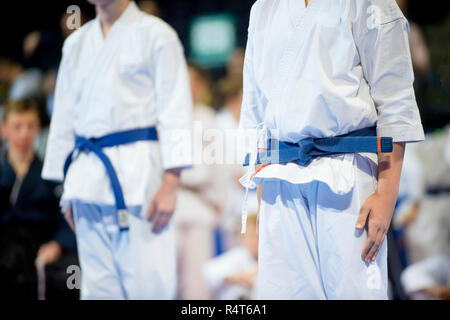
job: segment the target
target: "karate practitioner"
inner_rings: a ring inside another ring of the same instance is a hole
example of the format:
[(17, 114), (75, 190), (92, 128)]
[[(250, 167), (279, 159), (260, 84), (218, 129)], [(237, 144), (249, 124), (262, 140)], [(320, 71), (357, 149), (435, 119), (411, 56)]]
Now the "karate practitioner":
[(127, 0), (88, 0), (96, 6), (97, 17), (68, 37), (63, 48), (63, 57), (57, 80), (54, 107), (46, 156), (42, 175), (45, 179), (62, 180), (65, 175), (64, 191), (61, 202), (67, 219), (75, 226), (81, 269), (81, 299), (170, 299), (176, 296), (176, 254), (173, 228), (169, 222), (175, 207), (176, 192), (181, 169), (191, 164), (190, 148), (191, 100), (186, 65), (181, 44), (175, 32), (163, 21), (140, 11), (134, 2)]
[(405, 143), (424, 140), (424, 135), (413, 89), (413, 76), (408, 41), (408, 24), (394, 0), (287, 0), (283, 1), (261, 0), (255, 3), (251, 11), (245, 62), (243, 105), (240, 124), (241, 129), (257, 129), (257, 142), (248, 145), (249, 172), (241, 181), (248, 189), (260, 185), (262, 195), (259, 224), (259, 264), (258, 297), (264, 299), (387, 299), (386, 244), (384, 240), (396, 200)]

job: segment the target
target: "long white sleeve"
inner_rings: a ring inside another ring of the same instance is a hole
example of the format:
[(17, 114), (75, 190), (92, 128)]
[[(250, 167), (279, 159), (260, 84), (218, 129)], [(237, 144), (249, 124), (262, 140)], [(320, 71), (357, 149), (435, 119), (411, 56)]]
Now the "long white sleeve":
[(157, 49), (155, 56), (155, 81), (157, 108), (157, 114), (163, 167), (167, 170), (171, 168), (187, 167), (192, 165), (191, 140), (192, 102), (186, 65), (182, 47), (177, 38), (166, 42)]
[[(253, 61), (253, 32), (258, 15), (260, 2), (256, 2), (251, 9), (248, 32), (248, 36), (245, 55), (243, 75), (243, 96), (242, 105), (239, 128), (243, 145), (246, 152), (244, 154), (252, 151), (251, 140), (252, 134), (257, 134), (257, 132), (248, 131), (257, 129), (264, 122), (264, 107), (261, 102), (260, 104), (257, 84), (255, 79)], [(262, 132), (263, 139), (259, 139), (258, 143), (262, 147), (265, 143), (265, 132)]]
[[(361, 14), (362, 18), (358, 25), (355, 33), (357, 45), (365, 78), (370, 86), (370, 92), (376, 107), (378, 115), (377, 132), (378, 136), (388, 136), (393, 138), (394, 142), (412, 142), (424, 140), (424, 134), (416, 101), (413, 85), (414, 77), (408, 38), (408, 23), (398, 7), (393, 0), (379, 2), (378, 9), (374, 9), (374, 14), (378, 15), (373, 25), (367, 21), (367, 15)], [(369, 7), (363, 11), (370, 11)]]
[(70, 76), (69, 47), (66, 40), (63, 50), (63, 56), (58, 73), (56, 84), (54, 106), (52, 115), (43, 168), (42, 173), (42, 178), (48, 180), (59, 181), (63, 181), (63, 168), (65, 160), (68, 155), (72, 150), (74, 146), (73, 114), (70, 105), (69, 99), (71, 99), (70, 89)]

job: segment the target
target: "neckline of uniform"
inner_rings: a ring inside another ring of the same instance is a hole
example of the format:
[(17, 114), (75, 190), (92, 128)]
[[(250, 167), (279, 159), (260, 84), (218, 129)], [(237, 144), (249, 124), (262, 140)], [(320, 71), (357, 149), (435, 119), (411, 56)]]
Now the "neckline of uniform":
[[(307, 7), (304, 0), (301, 0), (302, 9), (299, 14), (297, 10), (291, 10), (292, 8), (292, 2), (293, 0), (289, 0), (291, 1), (288, 1), (288, 7), (289, 15), (291, 23), (294, 27), (296, 30), (301, 24), (301, 20), (306, 16), (313, 13), (314, 9), (317, 5), (318, 0), (309, 0)], [(294, 0), (295, 1), (300, 1), (298, 0)]]

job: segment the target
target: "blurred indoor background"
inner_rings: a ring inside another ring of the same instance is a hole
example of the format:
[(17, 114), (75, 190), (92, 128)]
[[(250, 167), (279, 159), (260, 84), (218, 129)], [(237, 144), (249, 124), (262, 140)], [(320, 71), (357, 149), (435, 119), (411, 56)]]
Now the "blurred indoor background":
[[(399, 5), (410, 22), (410, 44), (415, 77), (416, 96), (427, 137), (423, 144), (408, 145), (397, 207), (389, 234), (389, 253), (390, 297), (394, 299), (450, 299), (450, 98), (450, 3), (439, 1), (397, 1)], [(68, 284), (68, 266), (77, 265), (76, 244), (73, 234), (59, 214), (58, 197), (61, 193), (61, 186), (39, 180), (41, 162), (36, 162), (23, 172), (7, 158), (8, 142), (3, 129), (0, 148), (0, 298), (20, 297), (30, 299), (78, 299), (79, 292)], [(182, 192), (198, 197), (199, 204), (196, 208), (205, 212), (183, 212), (175, 219), (179, 241), (179, 299), (252, 299), (254, 292), (257, 252), (256, 218), (249, 218), (250, 227), (245, 238), (238, 235), (240, 207), (244, 195), (238, 181), (243, 169), (239, 166), (227, 165), (220, 168), (210, 166), (195, 168), (206, 179), (199, 182), (188, 173), (183, 179)], [(195, 107), (194, 118), (209, 126), (235, 131), (238, 123), (242, 94), (242, 70), (249, 15), (253, 0), (136, 0), (142, 10), (162, 18), (176, 30), (184, 46), (187, 58)], [(34, 115), (38, 123), (32, 142), (38, 160), (43, 158), (52, 109), (53, 94), (63, 41), (71, 32), (66, 26), (66, 10), (71, 4), (81, 8), (83, 23), (95, 17), (94, 7), (84, 0), (61, 0), (57, 1), (13, 1), (0, 6), (0, 123), (5, 106), (17, 113)], [(41, 264), (35, 259), (45, 251), (47, 260)], [(209, 216), (200, 222), (198, 216)]]

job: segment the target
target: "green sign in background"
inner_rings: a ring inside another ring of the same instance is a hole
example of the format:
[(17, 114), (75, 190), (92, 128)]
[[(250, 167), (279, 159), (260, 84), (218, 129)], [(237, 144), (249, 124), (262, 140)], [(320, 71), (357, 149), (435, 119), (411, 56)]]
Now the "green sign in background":
[(235, 18), (230, 14), (220, 14), (212, 14), (199, 16), (191, 20), (189, 37), (190, 53), (190, 59), (199, 65), (206, 68), (213, 68), (225, 66), (229, 56), (236, 46), (236, 33)]

